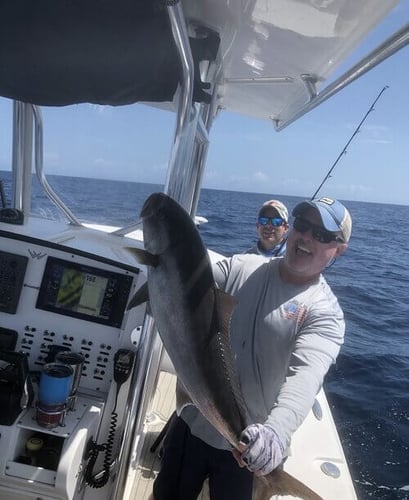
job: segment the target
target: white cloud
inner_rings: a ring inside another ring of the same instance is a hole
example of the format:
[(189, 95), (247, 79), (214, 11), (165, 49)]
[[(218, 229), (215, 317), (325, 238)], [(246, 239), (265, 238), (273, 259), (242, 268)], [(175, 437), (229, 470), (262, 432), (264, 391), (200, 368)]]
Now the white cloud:
[(255, 180), (259, 182), (270, 181), (270, 177), (263, 172), (259, 171), (258, 171), (253, 174), (254, 181)]
[[(363, 125), (356, 137), (360, 142), (365, 143), (388, 144), (392, 143), (391, 132), (391, 128), (384, 125), (370, 125)], [(356, 125), (349, 124), (347, 127), (349, 129), (356, 129)]]
[(97, 104), (88, 104), (88, 107), (93, 111), (98, 113), (99, 114), (104, 114), (108, 112), (109, 112), (110, 108), (111, 107)]
[(105, 168), (110, 167), (114, 167), (118, 165), (116, 163), (111, 161), (104, 158), (95, 158), (93, 161), (93, 165), (98, 167)]

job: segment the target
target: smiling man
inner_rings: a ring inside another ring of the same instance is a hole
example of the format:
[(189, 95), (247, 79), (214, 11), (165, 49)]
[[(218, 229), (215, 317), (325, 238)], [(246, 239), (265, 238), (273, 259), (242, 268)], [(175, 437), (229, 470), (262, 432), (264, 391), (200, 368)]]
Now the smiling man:
[(280, 264), (280, 271), (282, 279), (287, 282), (295, 284), (312, 282), (318, 278), (322, 270), (345, 252), (351, 234), (352, 222), (348, 210), (338, 201), (327, 198), (302, 202), (295, 207), (292, 213), (294, 217), (293, 229), (288, 238), (285, 259)]
[(269, 200), (262, 205), (259, 211), (256, 223), (256, 227), (258, 235), (258, 242), (244, 253), (262, 255), (266, 257), (274, 257), (284, 255), (285, 251), (286, 236), (289, 228), (288, 219), (288, 211), (285, 205), (278, 200)]
[(154, 486), (154, 500), (193, 500), (197, 498), (205, 478), (209, 478), (210, 496), (211, 500), (224, 500), (229, 497), (238, 500), (250, 500), (252, 496), (253, 473), (263, 476), (281, 465), (287, 454), (293, 434), (308, 414), (330, 366), (335, 362), (344, 339), (345, 326), (343, 313), (337, 299), (322, 274), (323, 269), (345, 252), (351, 235), (352, 224), (350, 214), (343, 204), (328, 197), (299, 203), (293, 210), (294, 222), (288, 238), (285, 256), (267, 260), (259, 255), (240, 254), (214, 264), (213, 271), (217, 285), (238, 300), (230, 321), (231, 348), (241, 390), (252, 424), (242, 430), (240, 451), (232, 450), (230, 445), (207, 421), (193, 405), (178, 408), (178, 416), (174, 419), (165, 439), (162, 467)]

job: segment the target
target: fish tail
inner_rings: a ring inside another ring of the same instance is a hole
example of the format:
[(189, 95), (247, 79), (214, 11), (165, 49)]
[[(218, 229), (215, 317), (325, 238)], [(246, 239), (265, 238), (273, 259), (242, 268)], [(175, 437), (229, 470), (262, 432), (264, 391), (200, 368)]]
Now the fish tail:
[(291, 475), (281, 469), (276, 469), (269, 474), (259, 477), (255, 476), (253, 495), (253, 500), (269, 500), (273, 495), (292, 496), (305, 500), (323, 500), (321, 496), (320, 496), (303, 483)]

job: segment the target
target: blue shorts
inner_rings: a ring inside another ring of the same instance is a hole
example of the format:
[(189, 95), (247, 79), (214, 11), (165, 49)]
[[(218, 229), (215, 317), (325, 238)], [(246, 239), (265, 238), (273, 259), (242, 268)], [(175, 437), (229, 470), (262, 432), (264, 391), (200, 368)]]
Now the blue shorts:
[(154, 500), (196, 500), (202, 488), (204, 480), (209, 477), (210, 500), (252, 500), (253, 473), (244, 468), (240, 468), (230, 451), (213, 448), (198, 438), (192, 435), (189, 428), (183, 419), (174, 415), (168, 429), (163, 446), (163, 454), (161, 468), (153, 487)]

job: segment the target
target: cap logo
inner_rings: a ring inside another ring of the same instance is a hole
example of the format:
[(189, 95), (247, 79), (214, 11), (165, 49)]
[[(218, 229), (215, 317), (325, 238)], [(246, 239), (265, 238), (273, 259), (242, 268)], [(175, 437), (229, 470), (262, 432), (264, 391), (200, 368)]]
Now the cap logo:
[(332, 199), (327, 197), (323, 197), (319, 199), (319, 201), (328, 205), (330, 205), (334, 204), (335, 200)]

